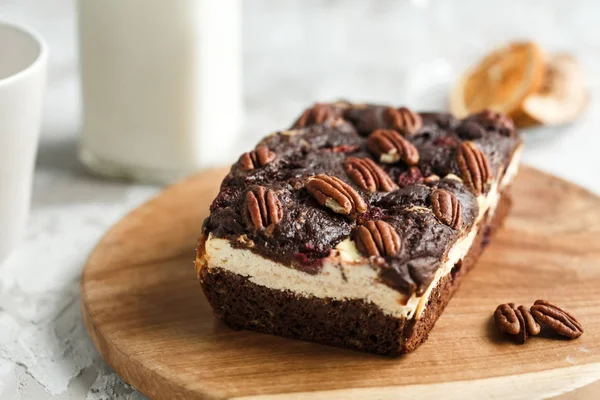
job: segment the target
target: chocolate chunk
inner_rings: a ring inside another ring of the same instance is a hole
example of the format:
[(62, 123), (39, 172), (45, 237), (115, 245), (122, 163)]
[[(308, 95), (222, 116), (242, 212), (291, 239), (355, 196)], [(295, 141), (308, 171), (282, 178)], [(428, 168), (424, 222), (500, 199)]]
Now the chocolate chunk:
[(485, 110), (481, 112), (470, 117), (469, 119), (478, 121), (488, 130), (492, 131), (496, 131), (501, 134), (505, 136), (511, 137), (515, 135), (515, 128), (513, 120), (511, 118), (504, 114), (490, 110)]
[(486, 132), (484, 128), (476, 122), (470, 121), (465, 121), (456, 128), (456, 132), (461, 139), (468, 140), (472, 140), (479, 139), (485, 136)]

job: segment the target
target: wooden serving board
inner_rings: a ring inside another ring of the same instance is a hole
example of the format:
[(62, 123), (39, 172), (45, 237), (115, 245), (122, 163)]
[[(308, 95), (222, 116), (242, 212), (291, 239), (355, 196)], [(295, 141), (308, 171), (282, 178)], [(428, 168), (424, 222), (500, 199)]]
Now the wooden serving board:
[[(87, 330), (105, 360), (127, 381), (153, 399), (337, 399), (420, 399), (425, 398), (466, 399), (470, 398), (537, 399), (561, 395), (600, 379), (600, 198), (574, 185), (524, 166), (513, 188), (515, 204), (512, 212), (476, 267), (468, 276), (431, 333), (428, 341), (413, 353), (397, 360), (246, 331), (234, 331), (215, 319), (197, 281), (193, 264), (195, 243), (210, 204), (226, 171), (222, 169), (204, 172), (165, 190), (161, 195), (132, 212), (107, 233), (90, 257), (82, 277), (82, 311)], [(583, 337), (572, 341), (535, 337), (522, 346), (516, 345), (496, 333), (491, 316), (498, 303), (512, 301), (529, 305), (539, 298), (546, 298), (565, 306), (578, 316), (585, 329)]]

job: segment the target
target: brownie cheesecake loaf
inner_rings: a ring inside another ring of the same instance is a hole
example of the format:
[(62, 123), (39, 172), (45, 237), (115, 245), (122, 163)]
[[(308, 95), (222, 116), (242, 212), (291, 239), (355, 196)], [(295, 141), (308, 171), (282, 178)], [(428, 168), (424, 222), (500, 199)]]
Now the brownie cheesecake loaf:
[(446, 113), (417, 113), (403, 107), (341, 103), (317, 104), (306, 110), (290, 128), (265, 137), (254, 150), (243, 154), (227, 175), (203, 225), (197, 253), (196, 266), (201, 285), (217, 317), (230, 326), (392, 356), (410, 352), (420, 345), (426, 338), (466, 272), (470, 270), (510, 208), (509, 187), (518, 170), (521, 142), (510, 118), (488, 110), (459, 120)]

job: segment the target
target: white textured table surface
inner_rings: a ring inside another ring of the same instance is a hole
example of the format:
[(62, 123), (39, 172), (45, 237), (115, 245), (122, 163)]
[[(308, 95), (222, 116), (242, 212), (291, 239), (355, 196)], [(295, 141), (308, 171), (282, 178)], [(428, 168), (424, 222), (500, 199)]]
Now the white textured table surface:
[[(548, 50), (567, 50), (580, 57), (586, 69), (592, 95), (588, 113), (571, 127), (527, 136), (526, 163), (576, 182), (600, 194), (600, 34), (600, 1), (565, 1), (523, 2), (518, 0), (493, 2), (471, 1), (326, 1), (295, 1), (258, 0), (246, 3), (244, 14), (244, 46), (246, 110), (247, 119), (240, 148), (249, 147), (263, 134), (288, 125), (299, 111), (313, 101), (343, 98), (408, 104), (417, 108), (443, 108), (447, 82), (491, 45), (513, 38), (535, 38)], [(0, 268), (0, 400), (27, 399), (143, 399), (106, 367), (84, 332), (79, 315), (79, 277), (87, 255), (107, 228), (129, 211), (158, 192), (160, 188), (107, 181), (88, 175), (76, 160), (76, 139), (79, 126), (79, 105), (73, 0), (0, 0), (0, 18), (32, 25), (45, 35), (51, 48), (49, 79), (44, 122), (37, 166), (31, 217), (25, 241)]]

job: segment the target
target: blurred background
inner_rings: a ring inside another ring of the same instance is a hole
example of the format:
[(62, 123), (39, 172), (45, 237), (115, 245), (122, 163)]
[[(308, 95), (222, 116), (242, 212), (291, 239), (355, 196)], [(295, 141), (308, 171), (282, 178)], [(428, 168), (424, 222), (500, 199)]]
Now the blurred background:
[[(491, 1), (463, 0), (449, 1), (409, 0), (345, 1), (255, 0), (242, 6), (243, 92), (245, 118), (235, 154), (251, 147), (264, 134), (288, 126), (301, 110), (314, 102), (343, 98), (355, 101), (371, 101), (405, 104), (418, 109), (445, 109), (449, 90), (462, 72), (498, 45), (514, 39), (536, 40), (545, 51), (565, 51), (576, 56), (583, 65), (591, 94), (596, 93), (600, 84), (598, 74), (600, 63), (600, 4), (594, 0), (560, 1)], [(66, 163), (73, 151), (80, 124), (80, 98), (78, 82), (77, 34), (74, 2), (70, 0), (1, 0), (0, 14), (2, 18), (26, 23), (38, 29), (46, 38), (52, 50), (40, 160), (42, 165), (57, 152)], [(592, 94), (589, 112), (568, 129), (551, 130), (528, 149), (525, 161), (582, 184), (592, 185), (597, 182), (579, 172), (589, 168), (589, 161), (577, 156), (579, 149), (596, 143), (590, 118), (598, 112), (599, 104)], [(561, 147), (561, 160), (551, 162), (545, 159), (548, 146), (550, 152)], [(572, 146), (562, 146), (568, 139)]]
[[(265, 134), (288, 127), (302, 110), (314, 102), (342, 99), (406, 105), (419, 110), (447, 109), (448, 93), (462, 73), (498, 45), (514, 39), (534, 40), (547, 51), (565, 51), (577, 57), (584, 69), (591, 100), (584, 114), (567, 126), (538, 128), (524, 133), (527, 145), (524, 162), (600, 193), (600, 158), (597, 154), (600, 142), (600, 2), (593, 0), (488, 1), (470, 0), (284, 0), (255, 0), (243, 2), (241, 29), (244, 120), (233, 150), (221, 160), (223, 165), (235, 160), (240, 152), (251, 148)], [(32, 211), (25, 240), (0, 270), (0, 399), (142, 399), (104, 365), (85, 334), (79, 318), (78, 279), (88, 253), (106, 229), (126, 213), (160, 191), (160, 186), (103, 179), (88, 173), (77, 158), (78, 137), (81, 126), (81, 105), (75, 1), (71, 0), (0, 0), (0, 19), (31, 25), (45, 37), (51, 50), (43, 122), (35, 174)]]

